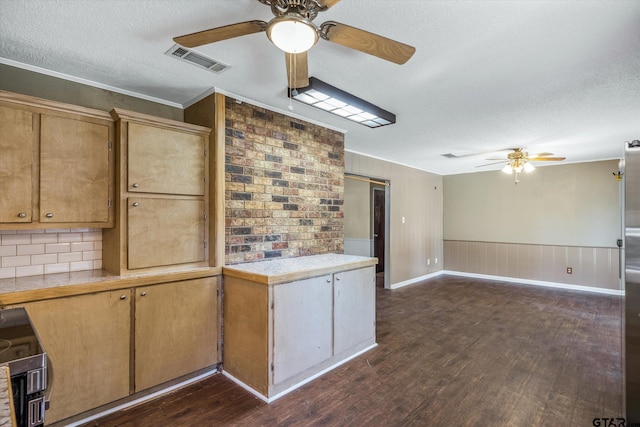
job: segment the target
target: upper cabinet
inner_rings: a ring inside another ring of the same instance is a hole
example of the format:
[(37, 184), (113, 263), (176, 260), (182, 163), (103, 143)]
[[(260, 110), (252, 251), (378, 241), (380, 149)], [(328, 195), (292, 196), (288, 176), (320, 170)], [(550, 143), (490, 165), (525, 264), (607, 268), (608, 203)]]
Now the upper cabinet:
[(0, 191), (2, 195), (0, 199), (0, 223), (32, 223), (32, 161), (34, 141), (34, 113), (21, 109), (0, 105), (0, 161)]
[(103, 267), (116, 274), (182, 269), (209, 266), (208, 238), (209, 196), (209, 128), (122, 110), (116, 109), (111, 112), (116, 122), (116, 148), (119, 167), (119, 174), (116, 184), (118, 210), (116, 228), (103, 233)]
[(87, 227), (104, 228), (114, 226), (113, 189), (114, 166), (112, 144), (114, 133), (114, 120), (105, 112), (58, 103), (0, 91), (0, 192), (3, 196), (0, 201), (0, 229), (53, 228)]
[(204, 196), (205, 189), (205, 168), (206, 148), (208, 144), (208, 136), (200, 133), (191, 133), (132, 122), (128, 124), (128, 191), (133, 192)]

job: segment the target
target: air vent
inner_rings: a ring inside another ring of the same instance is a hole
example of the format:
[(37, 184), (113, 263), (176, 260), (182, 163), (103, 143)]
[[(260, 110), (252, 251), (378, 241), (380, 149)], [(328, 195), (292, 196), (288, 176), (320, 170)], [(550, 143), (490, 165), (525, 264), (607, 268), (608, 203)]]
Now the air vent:
[(191, 64), (208, 70), (218, 74), (230, 68), (230, 66), (210, 58), (179, 45), (175, 43), (165, 54), (185, 62), (191, 63)]

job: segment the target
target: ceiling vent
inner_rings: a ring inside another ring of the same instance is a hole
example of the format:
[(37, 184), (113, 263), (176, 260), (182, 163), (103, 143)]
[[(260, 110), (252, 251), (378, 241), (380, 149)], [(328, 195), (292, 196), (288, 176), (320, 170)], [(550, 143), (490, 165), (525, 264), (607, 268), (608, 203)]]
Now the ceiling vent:
[(174, 44), (165, 54), (180, 60), (208, 70), (218, 74), (230, 68), (230, 66), (195, 52), (178, 44)]

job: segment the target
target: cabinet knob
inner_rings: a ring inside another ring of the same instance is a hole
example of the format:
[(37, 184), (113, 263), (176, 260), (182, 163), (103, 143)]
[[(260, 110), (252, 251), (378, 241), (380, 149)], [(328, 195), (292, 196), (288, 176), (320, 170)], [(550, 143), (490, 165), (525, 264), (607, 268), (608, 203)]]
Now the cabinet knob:
[(20, 212), (18, 215), (19, 218), (26, 218), (26, 213), (24, 212)]
[(46, 218), (53, 218), (54, 214), (53, 216), (53, 213), (46, 213)]
[(139, 184), (137, 183), (133, 183), (132, 186), (134, 188), (138, 188), (139, 186)]
[(126, 300), (126, 294), (125, 296), (124, 294), (120, 296), (120, 300)]
[(135, 202), (131, 205), (134, 207), (138, 207), (139, 205), (139, 203), (137, 202)]
[(148, 294), (144, 291), (143, 290), (140, 294), (142, 298), (143, 297), (147, 295)]
[(340, 277), (336, 276), (335, 279), (336, 281), (340, 281), (341, 280)]
[(326, 281), (327, 283), (331, 283), (331, 279), (327, 279)]

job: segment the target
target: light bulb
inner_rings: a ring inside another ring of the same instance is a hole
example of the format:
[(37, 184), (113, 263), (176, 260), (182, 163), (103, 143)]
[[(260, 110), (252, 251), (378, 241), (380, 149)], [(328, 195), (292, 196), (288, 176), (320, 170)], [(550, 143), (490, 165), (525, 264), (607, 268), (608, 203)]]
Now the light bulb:
[(506, 164), (502, 170), (502, 172), (503, 172), (507, 174), (511, 174), (512, 173), (512, 169), (510, 165), (508, 163), (507, 166)]
[(267, 35), (272, 42), (279, 48), (285, 52), (294, 54), (305, 52), (315, 45), (318, 39), (318, 34), (316, 28), (308, 21), (303, 18), (292, 16), (281, 16), (273, 19), (269, 24), (267, 31)]

